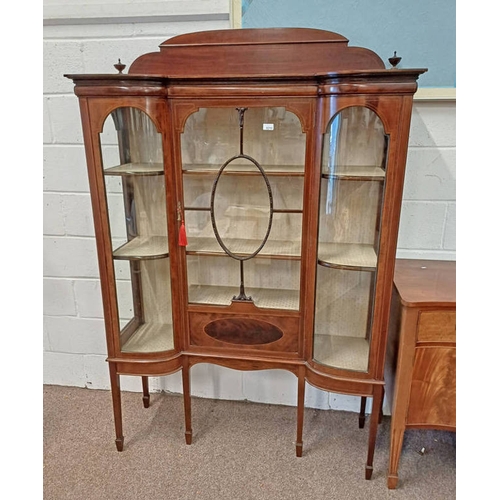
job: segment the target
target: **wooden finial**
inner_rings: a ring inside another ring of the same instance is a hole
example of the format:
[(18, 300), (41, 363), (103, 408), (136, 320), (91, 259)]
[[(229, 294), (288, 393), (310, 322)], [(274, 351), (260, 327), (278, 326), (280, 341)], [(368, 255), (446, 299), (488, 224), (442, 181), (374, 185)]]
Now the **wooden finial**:
[(396, 68), (397, 64), (398, 65), (402, 58), (397, 56), (395, 50), (394, 55), (394, 56), (388, 59), (393, 68)]
[(118, 59), (118, 63), (113, 65), (118, 71), (120, 75), (124, 69), (125, 69), (126, 65), (121, 63), (121, 61), (122, 60)]

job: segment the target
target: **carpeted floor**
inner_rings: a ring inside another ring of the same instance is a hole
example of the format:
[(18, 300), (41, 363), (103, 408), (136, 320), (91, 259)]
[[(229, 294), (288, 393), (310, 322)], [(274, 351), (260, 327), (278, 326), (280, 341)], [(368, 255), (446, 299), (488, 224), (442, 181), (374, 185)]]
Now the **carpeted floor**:
[(170, 500), (239, 500), (352, 499), (443, 500), (456, 499), (456, 441), (454, 433), (442, 431), (406, 431), (399, 471), (399, 487), (389, 491), (386, 485), (389, 445), (390, 417), (384, 417), (379, 429), (372, 480), (364, 480), (369, 421), (359, 430), (357, 413), (306, 409), (304, 428), (304, 453), (302, 458), (295, 458), (296, 411), (293, 407), (193, 398), (193, 444), (185, 445), (182, 401), (181, 396), (152, 392), (150, 408), (143, 409), (141, 394), (123, 392), (122, 399), (125, 444), (123, 453), (115, 450), (111, 392), (59, 386), (44, 386), (44, 500)]

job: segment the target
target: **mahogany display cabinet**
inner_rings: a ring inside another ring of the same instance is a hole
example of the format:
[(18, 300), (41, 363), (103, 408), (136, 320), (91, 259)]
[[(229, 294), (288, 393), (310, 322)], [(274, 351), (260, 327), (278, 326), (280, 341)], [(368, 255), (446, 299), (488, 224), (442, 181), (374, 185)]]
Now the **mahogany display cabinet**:
[[(191, 444), (190, 368), (197, 363), (211, 363), (238, 370), (284, 369), (298, 376), (296, 456), (301, 456), (305, 382), (325, 391), (373, 398), (372, 415), (379, 416), (384, 395), (384, 364), (393, 275), (413, 98), (422, 69), (398, 69), (393, 58), (390, 69), (372, 50), (348, 46), (348, 40), (339, 34), (311, 28), (212, 30), (177, 36), (159, 45), (160, 50), (137, 57), (126, 72), (120, 60), (115, 73), (69, 75), (79, 99), (97, 243), (116, 434), (117, 450), (124, 449), (119, 375), (142, 376), (144, 407), (149, 405), (148, 377), (182, 371), (186, 443)], [(371, 478), (378, 417), (370, 419), (366, 479)]]

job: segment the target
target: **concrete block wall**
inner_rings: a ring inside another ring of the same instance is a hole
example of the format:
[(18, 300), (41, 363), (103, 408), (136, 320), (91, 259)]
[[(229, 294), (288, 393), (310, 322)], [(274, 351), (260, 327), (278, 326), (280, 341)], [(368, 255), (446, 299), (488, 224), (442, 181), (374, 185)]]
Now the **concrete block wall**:
[[(140, 54), (156, 50), (159, 44), (170, 37), (184, 32), (230, 28), (229, 16), (221, 15), (219, 2), (217, 14), (186, 16), (158, 17), (158, 22), (132, 22), (128, 19), (116, 23), (79, 20), (77, 25), (60, 19), (44, 26), (44, 174), (43, 178), (44, 200), (44, 329), (44, 383), (92, 388), (109, 389), (103, 316), (93, 224), (78, 102), (71, 81), (62, 76), (67, 73), (89, 73), (114, 72), (113, 64), (119, 59), (128, 65)], [(414, 108), (404, 199), (398, 246), (398, 257), (455, 260), (455, 102), (417, 101)], [(198, 365), (192, 368), (192, 390), (194, 396), (296, 405), (296, 376), (283, 371), (241, 372), (210, 365)], [(327, 393), (308, 386), (306, 393), (306, 406), (358, 411), (359, 398)], [(151, 390), (181, 391), (180, 373), (154, 378), (150, 382)], [(141, 391), (139, 377), (122, 377), (122, 390)]]
[(455, 230), (456, 224), (456, 101), (416, 100), (413, 108), (412, 119), (399, 234), (397, 258), (415, 258), (445, 260), (456, 260)]

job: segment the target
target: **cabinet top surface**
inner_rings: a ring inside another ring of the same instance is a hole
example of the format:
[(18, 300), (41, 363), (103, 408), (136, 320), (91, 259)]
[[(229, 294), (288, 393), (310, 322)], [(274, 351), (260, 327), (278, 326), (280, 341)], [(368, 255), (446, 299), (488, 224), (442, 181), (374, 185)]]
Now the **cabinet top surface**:
[[(366, 48), (348, 46), (348, 40), (340, 34), (322, 30), (303, 28), (263, 28), (261, 29), (242, 29), (218, 30), (188, 33), (171, 38), (160, 44), (159, 51), (142, 54), (130, 64), (127, 74), (119, 74), (120, 79), (151, 77), (173, 79), (210, 78), (299, 78), (325, 76), (357, 75), (365, 78), (385, 76), (391, 79), (409, 79), (414, 81), (427, 69), (386, 69), (386, 63), (374, 52)], [(75, 80), (82, 79), (83, 75), (65, 75)], [(106, 75), (94, 75), (94, 78), (102, 78)]]
[(238, 29), (213, 30), (189, 33), (178, 35), (163, 42), (159, 47), (172, 46), (215, 45), (250, 45), (273, 44), (306, 43), (314, 43), (323, 42), (347, 44), (348, 39), (337, 33), (325, 30), (310, 28), (246, 28)]
[(394, 283), (397, 289), (403, 305), (410, 307), (433, 306), (452, 306), (456, 305), (456, 261), (450, 261), (422, 260), (404, 259), (397, 259), (395, 268), (394, 279)]

